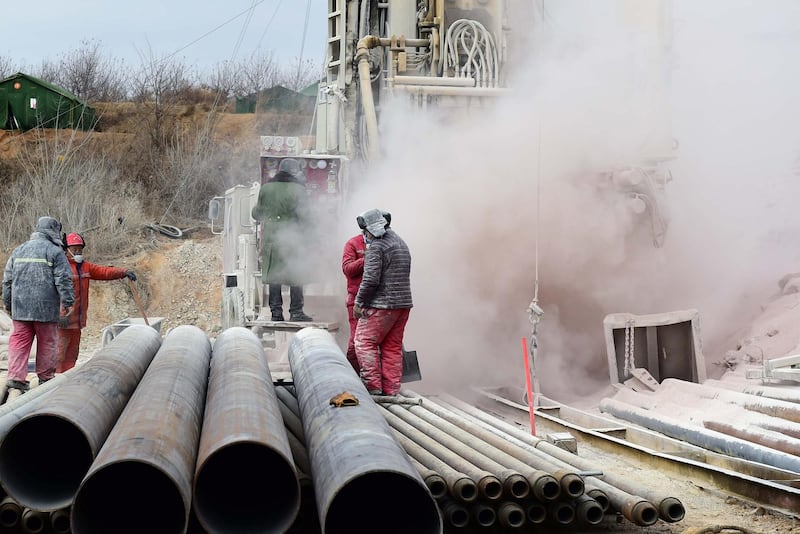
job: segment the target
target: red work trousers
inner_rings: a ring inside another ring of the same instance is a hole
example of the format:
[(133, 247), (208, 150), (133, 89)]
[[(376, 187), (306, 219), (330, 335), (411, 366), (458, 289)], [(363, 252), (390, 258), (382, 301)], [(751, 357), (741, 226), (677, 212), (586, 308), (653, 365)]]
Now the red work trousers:
[(409, 317), (410, 309), (387, 309), (365, 308), (363, 317), (359, 319), (354, 342), (356, 354), (361, 370), (361, 378), (370, 394), (397, 395), (400, 389), (402, 374), (402, 353), (404, 330)]
[(74, 367), (78, 358), (79, 354), (81, 335), (81, 328), (72, 328), (64, 329), (62, 328), (58, 330), (58, 356), (56, 368), (56, 373), (62, 373)]
[(357, 374), (360, 374), (360, 368), (356, 354), (354, 342), (357, 328), (358, 320), (353, 315), (353, 304), (347, 305), (347, 310), (350, 328), (350, 335), (346, 355), (347, 359), (353, 367)]
[(35, 336), (37, 344), (35, 369), (40, 382), (54, 378), (57, 358), (57, 333), (58, 327), (56, 322), (19, 321), (13, 320), (13, 330), (9, 338), (8, 357), (8, 380), (25, 381), (28, 373), (28, 362), (34, 338)]

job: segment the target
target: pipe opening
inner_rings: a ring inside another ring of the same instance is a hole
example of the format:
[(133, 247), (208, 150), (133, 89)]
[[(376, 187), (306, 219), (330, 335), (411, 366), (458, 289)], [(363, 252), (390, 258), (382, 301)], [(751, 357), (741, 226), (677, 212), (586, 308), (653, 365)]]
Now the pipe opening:
[(604, 513), (601, 507), (596, 503), (591, 503), (589, 504), (580, 506), (581, 516), (581, 520), (591, 525), (595, 525), (600, 523), (604, 517)]
[(329, 534), (373, 534), (378, 530), (383, 534), (438, 534), (441, 530), (441, 519), (436, 505), (426, 487), (407, 475), (393, 472), (379, 471), (359, 476), (344, 485), (333, 497), (324, 516), (324, 533)]
[(52, 531), (57, 534), (68, 534), (70, 531), (70, 513), (68, 509), (66, 510), (61, 510), (50, 513), (50, 523)]
[(634, 506), (633, 512), (635, 520), (634, 522), (643, 526), (648, 526), (657, 522), (659, 518), (658, 512), (654, 506), (647, 502), (641, 502)]
[(427, 477), (425, 481), (428, 488), (431, 494), (435, 498), (440, 498), (446, 495), (447, 491), (447, 487), (445, 481), (440, 477)]
[(589, 491), (588, 490), (587, 495), (594, 499), (602, 509), (604, 514), (609, 510), (610, 506), (610, 501), (607, 495), (601, 490), (597, 489), (593, 489)]
[(461, 479), (454, 484), (453, 493), (454, 497), (455, 497), (463, 502), (472, 502), (476, 500), (478, 496), (478, 489), (476, 484), (470, 479)]
[(495, 478), (485, 479), (481, 480), (480, 487), (483, 497), (489, 500), (497, 500), (501, 498), (503, 491), (503, 487), (499, 480)]
[(20, 506), (16, 502), (9, 500), (0, 504), (0, 527), (9, 528), (15, 527), (19, 522), (22, 511)]
[[(199, 520), (211, 532), (283, 532), (292, 524), (300, 504), (300, 491), (293, 465), (273, 449), (258, 443), (236, 443), (220, 449), (207, 458), (199, 470), (195, 480), (194, 507)], [(252, 483), (244, 484), (242, 477), (243, 473)]]
[(547, 511), (545, 506), (539, 503), (529, 504), (526, 510), (526, 514), (529, 522), (536, 524), (540, 524), (544, 522), (547, 516)]
[(29, 509), (26, 509), (23, 513), (21, 521), (23, 531), (32, 534), (37, 534), (43, 531), (45, 527), (45, 522), (43, 513)]
[(565, 491), (570, 498), (575, 498), (579, 497), (584, 494), (585, 490), (585, 485), (583, 481), (580, 477), (576, 476), (574, 477), (570, 477), (565, 485)]
[(552, 510), (552, 518), (558, 523), (564, 525), (571, 524), (575, 519), (575, 510), (569, 503), (554, 503)]
[(475, 521), (477, 524), (483, 527), (488, 527), (494, 525), (496, 521), (496, 513), (494, 509), (488, 506), (483, 505), (479, 505), (473, 510)]
[(143, 532), (185, 533), (189, 512), (180, 491), (172, 479), (155, 466), (135, 461), (121, 461), (100, 468), (86, 478), (79, 489), (72, 507), (72, 530), (74, 534), (86, 532), (113, 532), (119, 534), (139, 534)]
[[(94, 458), (87, 438), (77, 426), (59, 416), (45, 414), (32, 416), (23, 419), (13, 426), (0, 445), (0, 475), (9, 494), (22, 505), (38, 510), (50, 511), (68, 506), (72, 501)], [(70, 461), (52, 461), (54, 447), (57, 447), (59, 457)]]
[(520, 528), (525, 522), (526, 516), (524, 510), (514, 503), (506, 503), (501, 509), (499, 515), (501, 523), (505, 528)]
[(469, 522), (469, 512), (462, 506), (454, 504), (447, 504), (443, 511), (449, 525), (458, 528), (464, 528)]
[(684, 519), (685, 515), (685, 508), (679, 500), (672, 498), (667, 498), (661, 504), (660, 508), (664, 519), (670, 522), (678, 522)]

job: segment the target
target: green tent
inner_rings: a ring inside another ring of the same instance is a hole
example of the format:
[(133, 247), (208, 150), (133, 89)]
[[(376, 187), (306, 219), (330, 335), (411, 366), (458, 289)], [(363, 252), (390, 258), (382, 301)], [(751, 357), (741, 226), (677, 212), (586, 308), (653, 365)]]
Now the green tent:
[(6, 130), (19, 130), (24, 131), (39, 127), (44, 128), (73, 128), (85, 130), (91, 129), (95, 124), (95, 110), (69, 91), (45, 81), (22, 73), (17, 73), (0, 81), (0, 126)]
[(271, 88), (263, 90), (259, 93), (255, 93), (245, 96), (236, 98), (235, 113), (253, 113), (257, 110), (259, 111), (290, 112), (311, 113), (316, 103), (316, 92), (310, 96), (302, 93), (297, 92), (282, 86), (276, 85)]

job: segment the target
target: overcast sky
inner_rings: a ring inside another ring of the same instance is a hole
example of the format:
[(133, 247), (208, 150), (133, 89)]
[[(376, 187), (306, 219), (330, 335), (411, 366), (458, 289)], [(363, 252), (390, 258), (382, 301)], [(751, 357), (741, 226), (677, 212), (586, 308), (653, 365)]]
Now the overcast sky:
[[(63, 54), (79, 48), (82, 40), (98, 41), (106, 55), (122, 59), (129, 65), (139, 66), (141, 53), (147, 58), (149, 49), (157, 57), (176, 53), (175, 57), (203, 70), (221, 61), (246, 58), (251, 52), (261, 49), (273, 52), (281, 64), (292, 63), (301, 55), (321, 66), (326, 41), (325, 26), (327, 4), (326, 0), (228, 0), (221, 2), (190, 0), (138, 0), (134, 2), (114, 0), (40, 0), (34, 3), (3, 1), (3, 38), (0, 44), (0, 56), (9, 57), (15, 66), (38, 66), (44, 59), (56, 60)], [(303, 43), (303, 36), (308, 9), (308, 29)]]

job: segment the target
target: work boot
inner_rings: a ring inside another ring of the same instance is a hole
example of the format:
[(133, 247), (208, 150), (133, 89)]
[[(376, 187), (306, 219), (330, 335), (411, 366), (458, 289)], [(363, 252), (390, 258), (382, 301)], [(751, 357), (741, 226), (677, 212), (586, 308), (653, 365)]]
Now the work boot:
[(6, 387), (9, 388), (16, 389), (22, 392), (27, 392), (29, 389), (29, 381), (22, 381), (11, 379), (6, 382)]
[(268, 296), (268, 304), (270, 308), (272, 316), (272, 321), (284, 321), (283, 312), (283, 301), (281, 293), (281, 284), (269, 284), (268, 287), (269, 291)]
[(312, 322), (313, 318), (307, 315), (302, 311), (298, 312), (290, 315), (290, 321), (299, 322)]

